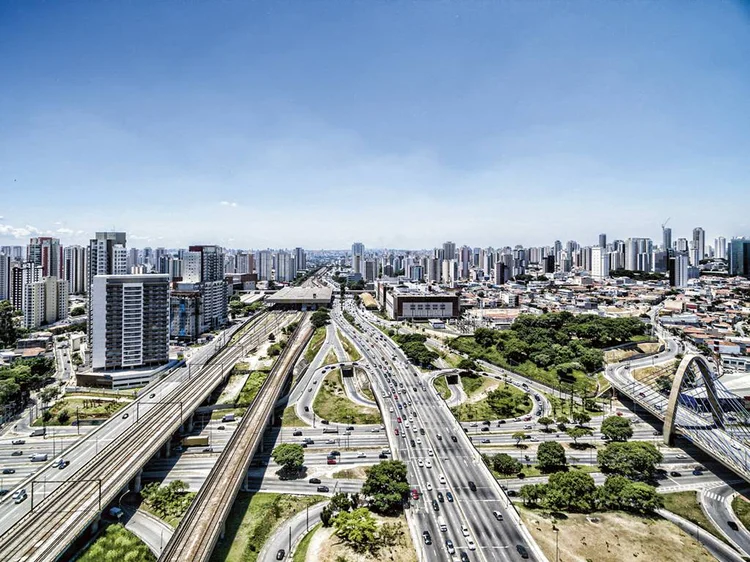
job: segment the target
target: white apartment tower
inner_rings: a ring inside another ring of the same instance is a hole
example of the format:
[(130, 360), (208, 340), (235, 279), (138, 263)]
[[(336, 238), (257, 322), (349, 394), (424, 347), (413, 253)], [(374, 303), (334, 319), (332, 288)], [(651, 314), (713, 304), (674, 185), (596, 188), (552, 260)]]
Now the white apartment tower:
[(591, 247), (591, 274), (594, 279), (601, 281), (609, 277), (610, 267), (610, 256), (608, 252), (606, 252), (605, 248), (600, 246)]
[(65, 280), (54, 277), (46, 277), (39, 281), (25, 285), (23, 294), (24, 302), (23, 308), (24, 318), (24, 327), (28, 329), (34, 329), (46, 324), (50, 324), (68, 317), (68, 286)]

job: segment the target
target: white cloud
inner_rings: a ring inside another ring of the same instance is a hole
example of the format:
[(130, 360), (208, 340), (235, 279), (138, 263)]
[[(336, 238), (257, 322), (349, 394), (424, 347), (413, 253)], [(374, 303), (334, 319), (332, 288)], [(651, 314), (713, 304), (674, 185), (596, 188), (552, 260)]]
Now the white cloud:
[(63, 227), (62, 228), (58, 228), (56, 232), (62, 234), (73, 234), (74, 232), (74, 230), (69, 228)]
[(234, 207), (238, 207), (238, 204), (235, 202), (226, 201), (222, 201), (221, 200), (220, 205), (225, 206)]
[(5, 236), (17, 239), (22, 239), (43, 232), (39, 229), (30, 225), (26, 225), (22, 227), (16, 227), (6, 224), (0, 224), (0, 236)]

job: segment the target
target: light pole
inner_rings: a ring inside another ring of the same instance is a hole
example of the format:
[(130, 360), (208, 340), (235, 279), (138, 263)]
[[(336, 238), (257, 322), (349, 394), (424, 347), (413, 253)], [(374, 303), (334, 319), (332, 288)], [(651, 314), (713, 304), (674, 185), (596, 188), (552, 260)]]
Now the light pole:
[(553, 531), (555, 535), (555, 562), (559, 562), (559, 548), (558, 543), (559, 533), (559, 529), (553, 526)]

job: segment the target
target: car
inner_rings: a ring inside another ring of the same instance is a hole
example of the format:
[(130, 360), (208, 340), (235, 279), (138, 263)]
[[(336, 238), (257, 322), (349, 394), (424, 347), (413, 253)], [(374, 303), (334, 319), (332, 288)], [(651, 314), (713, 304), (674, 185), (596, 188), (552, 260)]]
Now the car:
[(416, 445), (416, 444), (414, 440), (415, 439), (411, 439), (410, 442), (411, 447), (415, 447)]
[(153, 399), (156, 395), (155, 393), (151, 393), (149, 396), (149, 399)]
[(386, 459), (389, 457), (386, 454), (381, 452), (378, 456), (379, 459)]
[(23, 445), (25, 444), (25, 440), (23, 439), (17, 439), (12, 441), (12, 445)]
[(327, 464), (330, 465), (336, 465), (337, 463), (336, 458), (334, 457), (331, 457), (327, 458)]
[(428, 455), (430, 456), (434, 456), (434, 453), (432, 448), (431, 448), (429, 449), (428, 450)]
[(15, 469), (10, 468), (6, 468), (1, 472), (4, 474), (13, 474), (16, 472)]
[(11, 452), (11, 456), (21, 456), (23, 455), (23, 451), (19, 450), (18, 450)]
[(336, 440), (334, 439), (327, 439), (326, 442), (326, 444), (335, 444), (336, 442)]
[(441, 441), (443, 440), (441, 439), (443, 439), (441, 434), (437, 433), (439, 434), (436, 435), (438, 440)]
[(425, 435), (425, 431), (424, 428), (419, 428), (419, 431), (421, 435)]
[(421, 438), (417, 438), (417, 444), (422, 444), (422, 442)]
[(424, 531), (422, 534), (424, 542), (427, 545), (431, 545), (432, 543), (432, 541), (430, 533), (428, 531)]
[(738, 531), (738, 526), (736, 522), (731, 520), (729, 520), (728, 522), (727, 520), (727, 525), (734, 531)]
[(452, 503), (454, 500), (454, 498), (451, 492), (446, 492), (445, 496), (448, 502)]
[(423, 467), (424, 465), (424, 463), (422, 459), (418, 459), (417, 463), (419, 467)]
[(516, 544), (516, 549), (522, 559), (527, 559), (529, 558), (529, 554), (527, 550), (523, 545), (519, 544), (517, 546)]
[(472, 427), (477, 427), (478, 424), (475, 422), (473, 422), (469, 424), (471, 428)]
[(12, 496), (11, 496), (14, 500), (23, 495), (24, 497), (27, 493), (25, 488), (15, 491)]
[(357, 456), (357, 458), (365, 458), (367, 457), (366, 453), (362, 452), (360, 452)]
[(446, 483), (446, 479), (445, 479), (444, 475), (441, 474), (439, 477), (439, 480), (441, 484), (445, 484)]
[(451, 439), (453, 442), (457, 442), (457, 437), (455, 435), (451, 435)]
[(400, 415), (399, 417), (398, 415), (397, 420), (398, 423), (402, 423), (402, 419)]
[(69, 460), (65, 460), (58, 464), (57, 468), (61, 470), (69, 466), (70, 462)]
[(309, 387), (308, 392), (312, 392), (312, 388), (310, 388)]
[(309, 412), (309, 406), (305, 406), (304, 409), (305, 412)]
[(399, 434), (399, 428), (394, 428), (394, 433), (397, 437)]
[(283, 560), (285, 557), (286, 553), (284, 549), (279, 549), (276, 555), (276, 560)]
[(24, 489), (23, 493), (14, 498), (14, 503), (16, 504), (20, 504), (28, 497)]
[(335, 450), (334, 450), (329, 453), (329, 456), (335, 457), (339, 457), (341, 453), (339, 451)]
[(411, 492), (411, 496), (414, 500), (418, 500), (419, 498), (419, 493), (417, 489), (412, 489)]
[(437, 500), (433, 498), (432, 503), (432, 507), (434, 511), (439, 511), (439, 504)]
[(444, 497), (442, 493), (440, 492), (437, 493), (437, 498), (440, 503), (444, 503)]
[(523, 429), (525, 430), (529, 430), (533, 429), (533, 426), (529, 424), (525, 425), (524, 425)]
[(7, 495), (9, 492), (9, 490), (7, 489), (0, 489), (0, 497)]
[(506, 420), (502, 419), (503, 420), (499, 420), (497, 423), (498, 426), (505, 424), (506, 424)]
[(499, 511), (495, 510), (494, 512), (493, 510), (493, 515), (497, 521), (503, 521), (503, 516)]
[(471, 537), (467, 537), (467, 547), (472, 551), (476, 549), (476, 545), (472, 538)]
[(469, 562), (469, 558), (466, 552), (461, 552), (460, 561), (463, 562)]
[(318, 478), (314, 477), (309, 479), (309, 483), (314, 484), (320, 484), (321, 482), (322, 481)]
[(372, 428), (371, 431), (371, 433), (378, 433), (380, 432), (380, 428)]
[(682, 454), (677, 454), (676, 457), (678, 459), (687, 459), (688, 457), (686, 455)]
[(481, 428), (481, 431), (484, 432), (489, 432), (490, 430), (490, 428), (485, 426)]
[(676, 471), (672, 471), (668, 474), (673, 477), (681, 477), (682, 475), (680, 472)]
[(330, 423), (329, 421), (325, 419), (321, 419), (320, 422), (323, 425), (329, 425)]
[(317, 492), (325, 493), (329, 492), (329, 487), (325, 485), (319, 485), (317, 488)]
[[(217, 430), (224, 430), (226, 429), (224, 425), (219, 425), (217, 428)], [(301, 431), (300, 434), (301, 436)]]
[(700, 476), (703, 475), (703, 471), (700, 470), (696, 468), (692, 472), (692, 474), (696, 476)]
[(301, 430), (297, 430), (293, 432), (293, 436), (302, 436), (303, 434)]
[(454, 554), (455, 552), (455, 548), (452, 541), (450, 539), (446, 539), (445, 543), (446, 545), (446, 549), (449, 554)]
[(518, 492), (515, 490), (508, 490), (506, 494), (506, 495), (510, 497), (514, 497), (518, 496)]
[(471, 491), (476, 491), (477, 489), (476, 485), (473, 481), (469, 481), (468, 484), (469, 487)]
[(652, 435), (657, 436), (661, 435), (661, 432), (656, 430), (652, 432)]
[(429, 482), (427, 482), (426, 485), (428, 491), (431, 491), (433, 488), (432, 484)]
[(485, 444), (489, 444), (491, 442), (490, 439), (489, 439), (486, 438), (481, 440), (481, 443)]
[(461, 531), (464, 537), (468, 537), (469, 535), (469, 531), (466, 525), (462, 523), (461, 527)]

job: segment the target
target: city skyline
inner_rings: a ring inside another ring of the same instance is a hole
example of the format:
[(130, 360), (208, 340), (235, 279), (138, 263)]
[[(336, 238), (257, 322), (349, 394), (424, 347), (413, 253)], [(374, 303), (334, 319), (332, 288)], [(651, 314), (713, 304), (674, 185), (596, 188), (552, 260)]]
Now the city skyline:
[(325, 4), (186, 6), (177, 20), (171, 7), (146, 4), (39, 6), (27, 3), (1, 7), (0, 30), (4, 38), (0, 69), (12, 87), (0, 90), (3, 132), (0, 142), (0, 188), (6, 196), (0, 212), (0, 245), (48, 233), (80, 245), (95, 231), (126, 229), (133, 244), (174, 247), (200, 242), (232, 247), (346, 248), (355, 238), (372, 247), (426, 248), (445, 238), (484, 246), (502, 243), (538, 245), (560, 237), (594, 244), (597, 232), (660, 239), (659, 225), (671, 215), (673, 230), (687, 237), (697, 224), (706, 229), (706, 239), (747, 235), (750, 225), (741, 205), (728, 204), (745, 195), (749, 87), (745, 57), (747, 11), (738, 3), (580, 4), (551, 8), (532, 4), (462, 5), (452, 4)]

